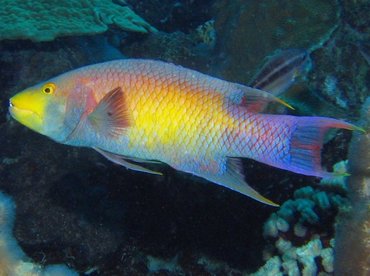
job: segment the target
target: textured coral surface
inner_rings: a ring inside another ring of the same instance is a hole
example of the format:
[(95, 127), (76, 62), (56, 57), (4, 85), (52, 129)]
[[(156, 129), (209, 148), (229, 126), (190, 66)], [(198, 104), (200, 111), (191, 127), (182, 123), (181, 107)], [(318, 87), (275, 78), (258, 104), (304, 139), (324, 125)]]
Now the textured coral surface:
[(132, 11), (129, 7), (120, 5), (113, 1), (107, 0), (67, 0), (63, 1), (59, 0), (43, 0), (39, 1), (27, 0), (13, 1), (15, 0), (2, 0), (0, 3), (1, 7), (0, 12), (0, 40), (7, 39), (30, 39), (34, 41), (50, 41), (60, 36), (77, 35), (96, 34), (104, 32), (108, 30), (109, 25), (114, 25), (123, 30), (145, 33), (156, 30), (149, 25), (146, 21)]

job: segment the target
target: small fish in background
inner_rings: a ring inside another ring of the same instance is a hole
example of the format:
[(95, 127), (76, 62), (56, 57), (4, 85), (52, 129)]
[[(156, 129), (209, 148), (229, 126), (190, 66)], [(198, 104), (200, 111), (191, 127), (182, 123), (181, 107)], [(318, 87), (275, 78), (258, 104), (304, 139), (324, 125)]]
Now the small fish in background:
[[(250, 158), (275, 167), (306, 175), (321, 177), (332, 175), (321, 167), (321, 149), (325, 133), (332, 128), (339, 128), (352, 130), (360, 128), (344, 121), (322, 117), (300, 117), (285, 115), (262, 114), (255, 111), (253, 106), (263, 105), (269, 102), (277, 102), (286, 106), (290, 106), (270, 93), (257, 89), (211, 77), (195, 71), (171, 64), (153, 60), (128, 59), (113, 61), (87, 66), (68, 72), (24, 90), (10, 99), (9, 111), (13, 118), (33, 130), (63, 144), (93, 148), (111, 161), (133, 170), (157, 174), (161, 174), (143, 167), (141, 163), (164, 162), (176, 169), (196, 175), (270, 205), (277, 206), (274, 202), (262, 196), (245, 182), (240, 158)], [(297, 64), (293, 60), (286, 63), (276, 62), (277, 65), (287, 64), (284, 68), (293, 68), (288, 64)]]
[[(275, 96), (279, 96), (291, 87), (298, 77), (304, 77), (311, 68), (312, 66), (312, 62), (308, 52), (303, 49), (287, 49), (283, 50), (280, 50), (276, 53), (266, 58), (267, 60), (262, 67), (252, 79), (249, 86), (265, 91), (269, 92)], [(265, 109), (265, 105), (256, 107), (256, 111)]]

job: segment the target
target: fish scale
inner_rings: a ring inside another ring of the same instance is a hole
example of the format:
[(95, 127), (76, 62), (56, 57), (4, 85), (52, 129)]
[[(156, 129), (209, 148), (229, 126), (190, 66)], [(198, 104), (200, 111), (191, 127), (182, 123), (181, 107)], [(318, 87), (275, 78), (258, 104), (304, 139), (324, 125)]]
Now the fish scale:
[[(156, 160), (166, 163), (176, 169), (188, 172), (271, 205), (277, 205), (251, 188), (244, 180), (244, 175), (239, 158), (250, 158), (280, 168), (303, 174), (317, 176), (325, 176), (330, 174), (321, 168), (321, 150), (324, 134), (331, 128), (357, 129), (354, 125), (338, 120), (321, 117), (299, 117), (258, 113), (265, 104), (272, 101), (289, 106), (269, 93), (239, 84), (220, 80), (189, 69), (162, 62), (149, 60), (119, 60), (83, 67), (66, 73), (27, 89), (10, 99), (10, 111), (13, 117), (27, 126), (64, 144), (93, 148), (110, 160), (134, 170), (159, 174), (138, 164)], [(45, 87), (53, 91), (52, 95), (43, 94)]]

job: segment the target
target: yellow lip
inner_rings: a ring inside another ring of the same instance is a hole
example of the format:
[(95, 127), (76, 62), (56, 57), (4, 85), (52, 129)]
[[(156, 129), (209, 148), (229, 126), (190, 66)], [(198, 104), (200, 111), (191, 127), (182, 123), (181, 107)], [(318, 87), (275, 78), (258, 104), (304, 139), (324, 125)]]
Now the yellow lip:
[(16, 95), (10, 99), (9, 110), (10, 113), (13, 118), (22, 124), (37, 132), (42, 133), (43, 120), (39, 113), (37, 108), (33, 105), (32, 106), (32, 101), (27, 101), (30, 97), (23, 97), (27, 95), (25, 95), (21, 93)]

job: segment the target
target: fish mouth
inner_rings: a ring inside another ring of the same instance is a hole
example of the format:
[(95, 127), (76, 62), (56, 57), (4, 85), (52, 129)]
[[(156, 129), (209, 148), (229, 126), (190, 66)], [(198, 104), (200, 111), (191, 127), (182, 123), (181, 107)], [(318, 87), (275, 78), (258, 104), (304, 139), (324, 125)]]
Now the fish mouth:
[(14, 105), (11, 99), (9, 101), (9, 111), (12, 116), (14, 115), (17, 116), (17, 114), (23, 114), (27, 115), (36, 116), (41, 120), (41, 116), (36, 112), (28, 109), (23, 109), (18, 107)]
[(40, 132), (42, 128), (43, 122), (43, 121), (40, 115), (36, 112), (29, 109), (20, 108), (15, 105), (10, 98), (9, 103), (9, 107), (8, 109), (10, 114), (15, 120), (37, 132)]

